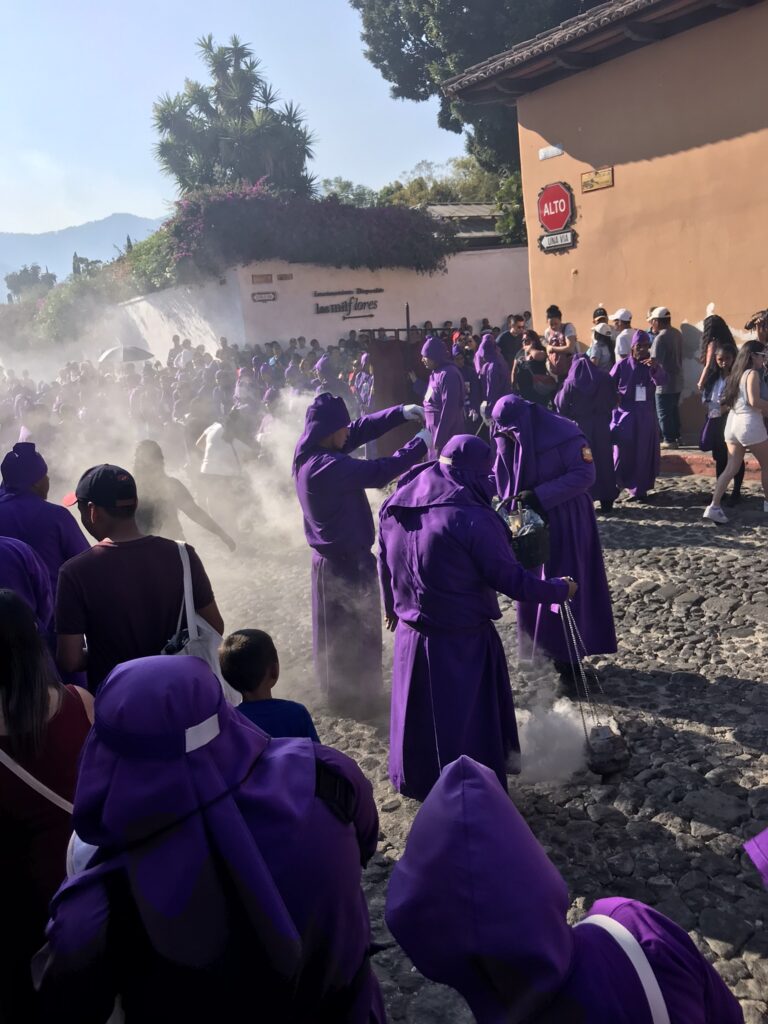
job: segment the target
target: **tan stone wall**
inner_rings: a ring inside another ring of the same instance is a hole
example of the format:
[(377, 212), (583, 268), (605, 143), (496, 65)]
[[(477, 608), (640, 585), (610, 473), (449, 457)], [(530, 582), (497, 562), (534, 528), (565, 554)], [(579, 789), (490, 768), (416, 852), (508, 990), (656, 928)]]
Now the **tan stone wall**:
[[(768, 305), (765, 251), (768, 218), (768, 3), (762, 3), (571, 77), (521, 99), (518, 106), (534, 323), (542, 328), (545, 307), (555, 301), (586, 338), (594, 306), (629, 307), (634, 314), (634, 326), (643, 326), (649, 305), (668, 305), (675, 324), (682, 324), (686, 343), (686, 421), (690, 430), (700, 415), (699, 403), (692, 391), (700, 369), (695, 361), (701, 322), (708, 311), (722, 315), (736, 333), (754, 310)], [(541, 186), (557, 181), (570, 183), (575, 194), (578, 247), (558, 255), (541, 253), (536, 242), (541, 232), (535, 203)], [(583, 171), (614, 165), (615, 187), (587, 194), (580, 193)], [(562, 144), (565, 155), (540, 161), (539, 148)]]

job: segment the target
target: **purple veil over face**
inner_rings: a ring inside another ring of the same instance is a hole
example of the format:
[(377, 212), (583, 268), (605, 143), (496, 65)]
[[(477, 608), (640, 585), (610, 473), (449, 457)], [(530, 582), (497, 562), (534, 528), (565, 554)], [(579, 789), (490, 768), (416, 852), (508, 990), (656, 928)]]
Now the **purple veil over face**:
[(479, 374), (483, 366), (487, 363), (497, 361), (498, 351), (495, 339), (491, 333), (485, 333), (483, 337), (474, 357), (474, 364), (476, 372)]
[(601, 386), (601, 372), (586, 355), (579, 353), (573, 359), (563, 384), (563, 388), (573, 387), (587, 397), (594, 397)]
[(326, 392), (317, 396), (307, 409), (305, 420), (305, 428), (294, 452), (293, 473), (297, 472), (299, 465), (318, 449), (320, 441), (346, 426), (350, 424), (349, 412), (343, 399)]
[(192, 968), (213, 963), (224, 951), (230, 936), (230, 891), (234, 892), (275, 972), (292, 977), (299, 965), (302, 942), (239, 805), (257, 783), (250, 778), (270, 739), (224, 701), (221, 686), (205, 662), (195, 657), (157, 657), (122, 663), (108, 677), (96, 698), (95, 724), (83, 750), (73, 816), (75, 830), (83, 840), (100, 848), (95, 865), (66, 882), (55, 898), (48, 938), (59, 952), (87, 956), (89, 948), (103, 943), (109, 908), (101, 876), (122, 867), (151, 944), (161, 956)]
[(449, 358), (448, 352), (445, 345), (441, 339), (434, 336), (429, 336), (422, 347), (421, 352), (422, 357), (433, 360), (439, 367), (448, 362)]
[(498, 435), (508, 435), (509, 440), (514, 446), (514, 476), (513, 485), (515, 492), (533, 488), (538, 482), (537, 456), (567, 442), (583, 436), (581, 429), (570, 420), (545, 410), (538, 404), (529, 402), (516, 395), (507, 395), (497, 402), (492, 411), (492, 418), (497, 430), (497, 441), (506, 441)]
[(477, 436), (461, 434), (453, 436), (446, 444), (438, 460), (415, 467), (402, 476), (396, 491), (386, 502), (386, 509), (407, 508), (426, 508), (444, 505), (489, 505), (494, 489), (491, 483), (493, 456), (491, 448)]
[(491, 770), (464, 755), (446, 768), (417, 814), (403, 855), (391, 875), (385, 916), (390, 930), (420, 971), (433, 980), (452, 986), (464, 996), (479, 1021), (517, 1022), (532, 1019), (562, 986), (571, 965), (574, 938), (566, 922), (569, 895), (565, 884)]

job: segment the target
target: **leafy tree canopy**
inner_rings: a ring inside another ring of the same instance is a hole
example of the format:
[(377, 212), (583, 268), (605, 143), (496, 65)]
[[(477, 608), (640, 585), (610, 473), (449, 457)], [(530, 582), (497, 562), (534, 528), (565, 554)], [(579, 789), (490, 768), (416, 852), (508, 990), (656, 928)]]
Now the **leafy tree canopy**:
[(4, 279), (11, 299), (18, 301), (25, 297), (38, 297), (45, 294), (53, 288), (57, 279), (56, 275), (47, 270), (43, 271), (38, 264), (34, 263), (30, 265), (24, 265), (19, 270), (5, 275)]
[(341, 203), (362, 208), (377, 205), (378, 194), (375, 190), (364, 185), (357, 184), (338, 176), (332, 179), (323, 179), (320, 184), (320, 195), (324, 198), (333, 196)]
[(453, 159), (442, 165), (423, 160), (399, 179), (383, 187), (378, 194), (378, 201), (381, 206), (386, 204), (412, 206), (446, 203), (490, 203), (494, 201), (503, 179), (499, 173), (484, 169), (472, 155)]
[(348, 0), (361, 15), (366, 57), (391, 85), (392, 96), (421, 102), (433, 96), (440, 96), (439, 125), (455, 132), (467, 131), (468, 148), (486, 167), (514, 169), (520, 167), (515, 109), (506, 107), (451, 103), (442, 95), (441, 86), (445, 80), (486, 59), (599, 4), (604, 0), (472, 0), (471, 4), (465, 0)]
[(273, 187), (306, 196), (312, 193), (316, 185), (306, 166), (312, 155), (313, 136), (307, 127), (301, 109), (291, 102), (278, 106), (279, 96), (259, 72), (260, 64), (249, 47), (233, 35), (227, 45), (219, 46), (210, 34), (197, 41), (198, 51), (210, 75), (210, 85), (187, 79), (183, 93), (162, 95), (153, 105), (154, 125), (161, 139), (154, 148), (163, 170), (175, 179), (182, 194), (201, 188), (242, 182), (252, 184), (267, 177)]

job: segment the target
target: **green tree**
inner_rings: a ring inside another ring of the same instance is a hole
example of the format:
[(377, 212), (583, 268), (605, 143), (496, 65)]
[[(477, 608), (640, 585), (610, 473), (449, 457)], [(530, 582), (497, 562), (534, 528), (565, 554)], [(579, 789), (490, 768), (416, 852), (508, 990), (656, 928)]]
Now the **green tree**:
[(47, 268), (43, 272), (38, 264), (33, 263), (29, 265), (23, 265), (19, 270), (5, 275), (4, 279), (10, 297), (15, 301), (20, 301), (24, 298), (37, 297), (44, 295), (53, 288), (56, 283), (57, 278), (55, 274), (49, 272)]
[(521, 172), (514, 172), (502, 181), (495, 198), (496, 205), (499, 213), (496, 223), (496, 229), (507, 243), (527, 244), (527, 234), (524, 213)]
[(473, 156), (450, 159), (444, 166), (421, 160), (410, 172), (403, 175), (403, 180), (397, 180), (380, 189), (378, 200), (380, 205), (396, 205), (415, 206), (445, 203), (493, 203), (503, 178), (497, 173), (484, 169)]
[(203, 187), (241, 182), (254, 183), (266, 176), (274, 187), (305, 195), (314, 192), (315, 183), (305, 167), (312, 156), (313, 137), (307, 127), (301, 110), (290, 101), (278, 107), (279, 96), (259, 72), (260, 64), (249, 47), (233, 35), (228, 45), (219, 47), (209, 35), (198, 40), (197, 47), (212, 80), (209, 86), (187, 79), (183, 93), (162, 95), (153, 105), (154, 125), (161, 139), (154, 149), (164, 171), (176, 179), (181, 194)]
[(332, 179), (321, 179), (319, 193), (321, 197), (335, 196), (342, 203), (362, 208), (377, 205), (377, 194), (375, 190), (338, 176)]
[(508, 107), (451, 103), (442, 95), (441, 86), (445, 80), (484, 60), (603, 2), (599, 0), (472, 0), (471, 4), (464, 0), (348, 0), (361, 15), (366, 57), (391, 85), (392, 96), (421, 102), (433, 96), (440, 96), (439, 125), (455, 132), (467, 131), (468, 149), (486, 166), (496, 169), (515, 169), (520, 165), (515, 109)]

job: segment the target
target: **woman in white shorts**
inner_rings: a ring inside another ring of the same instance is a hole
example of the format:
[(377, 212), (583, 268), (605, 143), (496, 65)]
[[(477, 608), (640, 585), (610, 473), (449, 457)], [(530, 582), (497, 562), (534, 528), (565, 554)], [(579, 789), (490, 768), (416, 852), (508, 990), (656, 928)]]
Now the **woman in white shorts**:
[(729, 455), (726, 468), (717, 480), (711, 503), (704, 512), (704, 517), (719, 523), (727, 523), (728, 519), (721, 507), (721, 502), (729, 484), (742, 466), (747, 448), (752, 453), (760, 464), (764, 497), (764, 511), (768, 512), (768, 432), (763, 418), (768, 415), (768, 402), (760, 397), (760, 385), (766, 354), (765, 344), (754, 339), (743, 344), (736, 358), (722, 398), (722, 404), (730, 409), (725, 427), (724, 436)]

